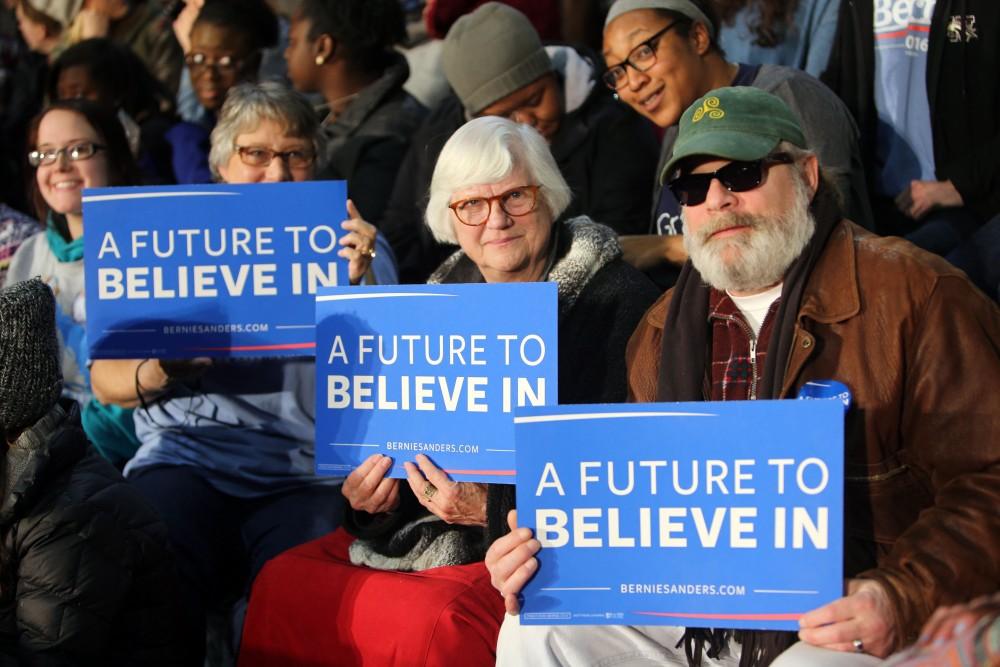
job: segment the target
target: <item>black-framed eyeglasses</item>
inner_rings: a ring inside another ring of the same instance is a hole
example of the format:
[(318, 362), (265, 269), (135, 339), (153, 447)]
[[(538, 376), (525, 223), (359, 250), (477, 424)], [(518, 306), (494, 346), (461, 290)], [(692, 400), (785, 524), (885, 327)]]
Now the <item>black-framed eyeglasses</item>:
[(479, 226), (487, 222), (491, 213), (493, 202), (496, 201), (504, 212), (513, 217), (521, 217), (537, 209), (539, 185), (526, 185), (513, 188), (493, 197), (477, 197), (460, 200), (447, 205), (453, 211), (460, 222), (469, 226)]
[(55, 163), (63, 153), (72, 162), (90, 159), (100, 150), (105, 150), (106, 146), (92, 142), (79, 142), (56, 149), (56, 148), (37, 149), (29, 152), (28, 157), (29, 164), (33, 167), (38, 167), (42, 165), (50, 165)]
[(698, 206), (705, 201), (713, 179), (718, 179), (727, 190), (738, 193), (753, 190), (763, 183), (768, 167), (778, 164), (790, 164), (795, 160), (786, 153), (778, 153), (753, 161), (733, 161), (711, 173), (688, 174), (680, 176), (670, 181), (668, 187), (682, 206)]
[(235, 146), (242, 162), (248, 166), (257, 167), (267, 167), (276, 157), (286, 162), (289, 168), (296, 169), (308, 168), (315, 162), (315, 154), (312, 150), (302, 149), (287, 151), (276, 151), (265, 147), (253, 146)]
[(221, 74), (235, 74), (243, 65), (246, 60), (230, 55), (224, 55), (214, 59), (201, 52), (192, 52), (185, 55), (185, 62), (193, 75), (209, 69), (213, 69)]
[(685, 22), (682, 18), (671, 23), (632, 49), (628, 56), (624, 61), (608, 68), (602, 75), (602, 80), (611, 90), (617, 90), (625, 85), (628, 79), (626, 67), (630, 66), (638, 72), (644, 72), (650, 69), (657, 61), (657, 51), (659, 39), (676, 26)]

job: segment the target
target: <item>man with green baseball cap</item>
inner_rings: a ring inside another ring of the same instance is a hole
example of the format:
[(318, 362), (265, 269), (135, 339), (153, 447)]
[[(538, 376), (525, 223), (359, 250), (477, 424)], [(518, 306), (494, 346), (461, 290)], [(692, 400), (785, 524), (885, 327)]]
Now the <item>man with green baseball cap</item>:
[[(840, 204), (803, 136), (800, 123), (779, 98), (755, 88), (731, 87), (708, 91), (683, 113), (674, 152), (661, 175), (682, 205), (688, 257), (677, 283), (648, 312), (631, 338), (627, 355), (630, 394), (636, 402), (658, 402), (817, 398), (816, 387), (835, 387), (830, 396), (847, 397), (844, 452), (847, 480), (831, 480), (844, 486), (844, 597), (800, 615), (798, 633), (734, 628), (684, 628), (672, 626), (522, 626), (513, 614), (505, 619), (498, 644), (497, 665), (682, 664), (695, 655), (703, 666), (873, 665), (913, 642), (936, 606), (993, 592), (1000, 577), (1000, 516), (995, 509), (1000, 487), (1000, 444), (994, 415), (1000, 414), (1000, 395), (993, 385), (1000, 372), (1000, 309), (958, 270), (901, 238), (879, 238), (841, 216)], [(540, 567), (535, 554), (544, 549), (526, 528), (516, 528), (489, 547), (485, 562), (510, 614), (519, 612), (518, 592)], [(661, 582), (670, 573), (629, 571), (620, 582)], [(737, 572), (719, 572), (720, 582), (747, 583)], [(677, 611), (668, 598), (657, 611)], [(630, 438), (623, 433), (615, 446), (626, 447)], [(805, 437), (801, 456), (811, 456)]]

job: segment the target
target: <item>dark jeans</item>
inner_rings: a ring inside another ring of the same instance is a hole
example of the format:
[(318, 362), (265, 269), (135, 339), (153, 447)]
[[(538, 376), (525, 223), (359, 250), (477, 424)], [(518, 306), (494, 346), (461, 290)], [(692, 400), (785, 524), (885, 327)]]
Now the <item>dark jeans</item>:
[(264, 497), (245, 499), (224, 494), (209, 484), (196, 467), (162, 465), (139, 469), (127, 479), (155, 508), (166, 525), (177, 562), (183, 589), (178, 594), (184, 598), (190, 622), (188, 630), (193, 653), (204, 657), (205, 613), (211, 609), (227, 608), (249, 592), (253, 579), (268, 560), (288, 549), (334, 531), (342, 521), (344, 502), (340, 487), (314, 485)]

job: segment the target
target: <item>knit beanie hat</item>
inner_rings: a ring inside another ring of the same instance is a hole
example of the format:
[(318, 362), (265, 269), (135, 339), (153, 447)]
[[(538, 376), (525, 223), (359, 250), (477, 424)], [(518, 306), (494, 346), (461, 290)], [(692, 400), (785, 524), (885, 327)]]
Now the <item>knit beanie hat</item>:
[(65, 29), (71, 24), (81, 9), (83, 4), (83, 0), (26, 0), (27, 4), (33, 9), (40, 13), (45, 15), (57, 22)]
[(534, 27), (522, 13), (511, 7), (497, 2), (489, 2), (457, 20), (449, 31), (443, 45), (442, 62), (446, 78), (462, 102), (468, 114), (475, 115), (486, 107), (535, 81), (554, 69)]
[(60, 366), (60, 353), (55, 324), (55, 302), (52, 290), (38, 278), (18, 283), (0, 291), (0, 436), (12, 436), (33, 425), (56, 405), (61, 393), (63, 382)]
[(687, 17), (692, 20), (702, 23), (706, 28), (710, 38), (714, 40), (716, 36), (712, 23), (704, 12), (690, 0), (617, 0), (610, 8), (605, 21), (605, 27), (621, 15), (632, 11), (645, 9), (660, 10), (668, 10)]

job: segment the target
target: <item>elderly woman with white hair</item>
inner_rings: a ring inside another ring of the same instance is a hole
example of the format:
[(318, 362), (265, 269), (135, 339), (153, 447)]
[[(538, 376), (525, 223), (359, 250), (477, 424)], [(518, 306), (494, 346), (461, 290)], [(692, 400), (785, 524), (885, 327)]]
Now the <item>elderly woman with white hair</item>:
[[(157, 510), (167, 526), (183, 582), (178, 594), (188, 607), (189, 640), (197, 654), (203, 651), (206, 610), (240, 597), (266, 561), (285, 550), (336, 529), (341, 519), (340, 478), (314, 476), (315, 371), (313, 358), (282, 360), (102, 360), (93, 362), (91, 374), (95, 394), (104, 402), (135, 408), (135, 424), (141, 447), (124, 469), (128, 480)], [(262, 183), (309, 180), (314, 175), (322, 141), (318, 121), (305, 98), (278, 83), (237, 85), (230, 91), (212, 135), (210, 165), (216, 177), (227, 183)], [(339, 255), (348, 259), (351, 284), (373, 275), (380, 281), (395, 282), (390, 250), (378, 242), (375, 228), (363, 221), (349, 201), (350, 220), (344, 222)]]
[[(349, 475), (342, 490), (350, 505), (344, 529), (272, 560), (257, 579), (245, 631), (241, 665), (288, 664), (323, 664), (323, 656), (339, 655), (337, 664), (356, 664), (343, 655), (361, 655), (372, 664), (455, 664), (492, 664), (503, 609), (482, 563), (487, 544), (507, 531), (505, 516), (514, 503), (514, 486), (455, 482), (423, 455), (406, 464), (409, 480), (388, 479), (389, 458), (375, 454)], [(582, 216), (556, 223), (572, 196), (542, 136), (534, 129), (496, 116), (471, 120), (450, 138), (440, 155), (433, 175), (426, 221), (436, 237), (461, 247), (430, 276), (431, 283), (451, 283), (552, 281), (559, 284), (559, 403), (617, 402), (626, 399), (625, 350), (630, 334), (659, 292), (642, 274), (623, 261), (615, 232)], [(333, 623), (313, 609), (347, 609), (353, 610)], [(431, 497), (423, 493), (430, 480), (437, 489)], [(297, 583), (304, 578), (311, 582), (307, 593)]]

